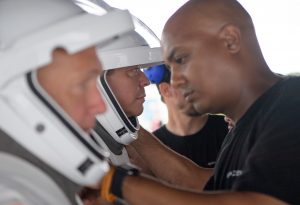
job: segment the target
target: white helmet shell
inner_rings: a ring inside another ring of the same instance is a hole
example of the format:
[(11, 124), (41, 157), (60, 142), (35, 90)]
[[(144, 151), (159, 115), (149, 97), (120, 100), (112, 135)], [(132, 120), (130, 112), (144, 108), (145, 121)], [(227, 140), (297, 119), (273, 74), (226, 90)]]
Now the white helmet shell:
[(161, 47), (151, 48), (146, 41), (141, 35), (134, 31), (123, 36), (114, 42), (107, 46), (96, 50), (105, 69), (98, 81), (98, 85), (102, 93), (107, 106), (106, 111), (96, 117), (98, 121), (102, 126), (118, 143), (127, 145), (138, 138), (139, 123), (137, 117), (137, 116), (128, 118), (115, 96), (106, 78), (108, 70), (113, 69), (137, 66), (143, 68), (163, 63)]
[(109, 71), (104, 71), (98, 80), (98, 85), (103, 97), (104, 101), (106, 105), (106, 111), (103, 113), (97, 115), (96, 118), (102, 126), (117, 142), (124, 145), (128, 145), (133, 141), (137, 139), (138, 135), (137, 133), (140, 127), (139, 122), (136, 116), (128, 117), (119, 103), (107, 81), (107, 72)]
[(104, 9), (101, 17), (84, 12), (71, 1), (67, 0), (26, 0), (22, 1), (12, 0), (0, 0), (0, 66), (1, 70), (0, 83), (0, 87), (14, 76), (19, 74), (23, 74), (30, 70), (38, 68), (51, 62), (51, 55), (53, 50), (58, 47), (62, 47), (71, 54), (92, 46), (98, 44), (106, 42), (134, 29), (131, 16), (127, 11), (116, 10), (105, 14)]
[(141, 35), (134, 31), (123, 36), (107, 46), (101, 48), (97, 50), (103, 66), (105, 70), (134, 66), (138, 66), (142, 68), (151, 66), (163, 63), (162, 55), (162, 51), (160, 47), (151, 48), (144, 38)]
[(84, 12), (70, 0), (0, 0), (0, 114), (0, 128), (25, 148), (62, 174), (76, 183), (83, 185), (96, 185), (109, 168), (102, 152), (90, 138), (64, 111), (39, 85), (36, 78), (36, 70), (40, 67), (50, 63), (52, 51), (59, 46), (72, 54), (98, 44), (102, 44), (134, 29), (131, 15), (126, 11), (114, 11), (101, 16), (92, 15)]

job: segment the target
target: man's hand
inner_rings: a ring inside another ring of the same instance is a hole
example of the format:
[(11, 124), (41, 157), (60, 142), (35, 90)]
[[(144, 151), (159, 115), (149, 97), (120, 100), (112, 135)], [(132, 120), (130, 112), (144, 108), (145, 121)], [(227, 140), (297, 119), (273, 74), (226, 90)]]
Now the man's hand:
[(100, 199), (99, 194), (99, 190), (86, 187), (84, 187), (79, 193), (79, 195), (84, 204), (85, 205), (94, 205), (98, 199), (99, 197)]
[(113, 205), (113, 203), (110, 203), (104, 200), (99, 197), (97, 199), (89, 200), (82, 201), (84, 202), (84, 205)]

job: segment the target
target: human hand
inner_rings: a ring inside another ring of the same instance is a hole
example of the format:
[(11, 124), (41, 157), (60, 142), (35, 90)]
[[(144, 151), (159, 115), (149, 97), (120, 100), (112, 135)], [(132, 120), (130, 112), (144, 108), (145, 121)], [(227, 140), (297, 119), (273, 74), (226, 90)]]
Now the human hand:
[(86, 200), (84, 201), (84, 205), (113, 205), (113, 203), (108, 202), (104, 200), (99, 197), (97, 199), (91, 200)]
[(89, 187), (85, 187), (79, 192), (79, 196), (83, 202), (84, 205), (94, 205), (97, 200), (99, 197), (99, 190), (97, 189), (87, 188)]
[(131, 163), (139, 168), (140, 172), (150, 175), (154, 175), (153, 174), (149, 168), (149, 167), (146, 163), (141, 157), (138, 153), (133, 146), (129, 145), (127, 145), (126, 148), (129, 158)]

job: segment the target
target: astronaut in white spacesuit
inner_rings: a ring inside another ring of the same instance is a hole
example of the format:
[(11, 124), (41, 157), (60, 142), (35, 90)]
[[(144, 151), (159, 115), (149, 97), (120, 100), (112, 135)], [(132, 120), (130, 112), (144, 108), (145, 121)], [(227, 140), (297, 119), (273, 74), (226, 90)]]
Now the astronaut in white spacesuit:
[(0, 204), (19, 204), (26, 205), (59, 204), (64, 205), (83, 204), (77, 194), (82, 186), (96, 186), (108, 170), (109, 166), (99, 146), (90, 137), (90, 130), (95, 126), (95, 116), (105, 111), (105, 105), (96, 84), (97, 80), (102, 68), (96, 53), (96, 46), (103, 46), (124, 34), (133, 30), (134, 28), (131, 16), (127, 11), (115, 11), (107, 13), (98, 8), (99, 15), (93, 15), (85, 12), (71, 1), (65, 0), (21, 0), (0, 0), (0, 7), (0, 151)]
[(94, 130), (101, 137), (96, 139), (106, 150), (110, 152), (110, 159), (113, 165), (123, 165), (130, 164), (126, 149), (124, 145), (128, 145), (138, 137), (137, 134), (140, 126), (137, 117), (143, 112), (143, 104), (145, 100), (145, 87), (149, 85), (149, 81), (142, 70), (142, 68), (146, 68), (155, 65), (163, 64), (162, 51), (160, 47), (147, 42), (140, 34), (135, 31), (120, 38), (107, 46), (101, 48), (97, 51), (105, 69), (98, 81), (100, 89), (103, 94), (104, 100), (108, 109), (103, 113), (97, 115), (97, 122)]

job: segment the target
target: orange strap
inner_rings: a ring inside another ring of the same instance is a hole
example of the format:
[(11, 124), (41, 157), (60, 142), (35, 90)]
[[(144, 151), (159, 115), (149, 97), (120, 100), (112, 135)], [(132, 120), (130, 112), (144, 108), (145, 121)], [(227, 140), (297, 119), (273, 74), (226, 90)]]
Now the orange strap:
[(101, 184), (100, 193), (100, 197), (105, 200), (109, 202), (116, 202), (114, 201), (118, 198), (110, 192), (112, 180), (115, 172), (115, 167), (111, 167), (109, 171), (104, 177)]

